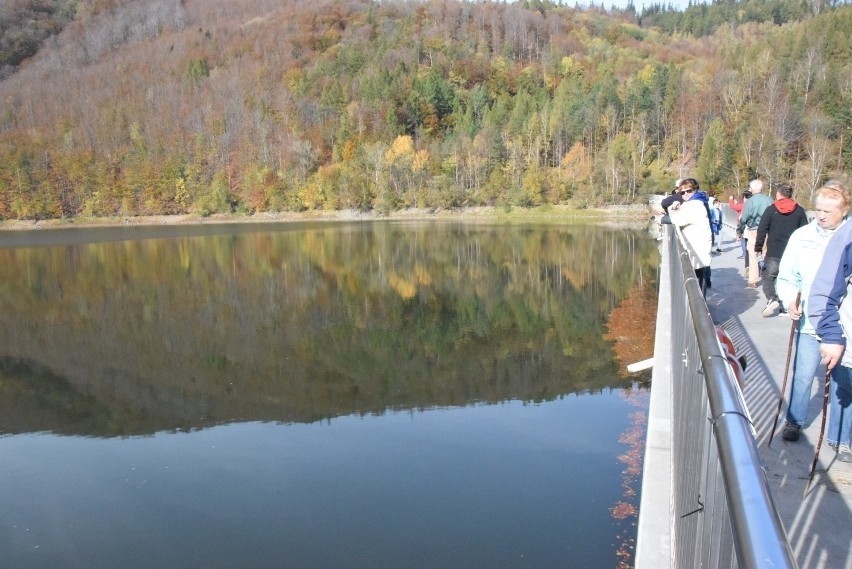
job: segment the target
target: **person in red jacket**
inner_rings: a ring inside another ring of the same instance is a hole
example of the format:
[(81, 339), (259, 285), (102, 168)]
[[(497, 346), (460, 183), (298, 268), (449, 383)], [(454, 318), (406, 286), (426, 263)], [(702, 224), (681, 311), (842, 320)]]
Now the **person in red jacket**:
[(749, 260), (747, 249), (747, 240), (739, 230), (742, 212), (745, 206), (747, 199), (751, 197), (751, 192), (747, 189), (743, 194), (741, 202), (732, 195), (729, 196), (728, 201), (729, 207), (737, 214), (736, 218), (737, 224), (737, 239), (741, 246), (742, 254), (739, 258), (743, 258), (745, 261), (745, 269), (748, 270)]
[(729, 195), (728, 202), (729, 207), (736, 212), (737, 216), (737, 222), (739, 223), (746, 198), (744, 197), (743, 201), (740, 201), (732, 195)]
[(765, 317), (775, 316), (777, 309), (783, 310), (775, 289), (776, 280), (779, 272), (780, 261), (790, 237), (793, 232), (800, 227), (807, 225), (808, 221), (805, 210), (792, 198), (793, 188), (786, 184), (781, 184), (776, 190), (774, 202), (766, 208), (762, 215), (758, 226), (753, 250), (759, 255), (766, 241), (766, 254), (763, 271), (763, 291), (768, 303), (761, 313)]

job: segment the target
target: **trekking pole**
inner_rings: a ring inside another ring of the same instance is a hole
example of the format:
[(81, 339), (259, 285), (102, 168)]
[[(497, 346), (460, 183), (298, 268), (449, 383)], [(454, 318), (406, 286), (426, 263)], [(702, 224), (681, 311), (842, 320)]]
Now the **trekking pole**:
[(807, 484), (802, 497), (806, 496), (814, 476), (815, 470), (817, 464), (822, 443), (824, 438), (826, 422), (826, 418), (828, 410), (828, 404), (830, 393), (830, 382), (831, 372), (830, 370), (826, 370), (823, 400), (821, 426), (813, 461), (811, 467)]
[[(777, 428), (777, 424), (782, 406), (788, 378), (792, 354), (793, 343), (795, 332), (798, 322), (797, 320), (792, 320), (787, 352), (787, 356), (784, 375), (780, 392), (779, 399), (774, 420), (772, 424), (771, 433), (768, 442), (767, 447), (771, 447), (772, 441)], [(798, 291), (795, 301), (795, 305), (798, 309), (802, 291)], [(793, 385), (791, 381), (790, 396), (790, 400), (792, 397)]]

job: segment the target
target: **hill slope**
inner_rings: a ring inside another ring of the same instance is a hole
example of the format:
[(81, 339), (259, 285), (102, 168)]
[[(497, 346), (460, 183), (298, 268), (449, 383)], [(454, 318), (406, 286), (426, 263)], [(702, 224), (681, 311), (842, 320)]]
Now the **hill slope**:
[(475, 4), (446, 0), (419, 2), (219, 0), (139, 0), (130, 2), (80, 3), (72, 20), (0, 84), (0, 219), (96, 215), (358, 208), (384, 211), (411, 206), (594, 204), (631, 202), (670, 187), (671, 179), (689, 174), (719, 192), (735, 191), (757, 174), (772, 182), (793, 181), (802, 200), (827, 177), (849, 169), (852, 94), (845, 78), (852, 77), (852, 6), (843, 5), (779, 24), (773, 21), (722, 24), (707, 36), (637, 26), (633, 12), (608, 13), (544, 4)]

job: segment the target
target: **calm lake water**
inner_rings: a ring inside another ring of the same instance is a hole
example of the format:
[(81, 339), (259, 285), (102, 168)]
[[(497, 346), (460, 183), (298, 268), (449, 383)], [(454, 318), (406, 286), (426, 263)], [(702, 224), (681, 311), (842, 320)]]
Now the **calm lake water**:
[(589, 225), (354, 222), (348, 223), (55, 230), (0, 235), (0, 565), (18, 568), (412, 568), (621, 567), (632, 563), (646, 390), (615, 356), (638, 347), (642, 359), (651, 356), (653, 315), (636, 310), (637, 299), (656, 295), (657, 243), (642, 232)]

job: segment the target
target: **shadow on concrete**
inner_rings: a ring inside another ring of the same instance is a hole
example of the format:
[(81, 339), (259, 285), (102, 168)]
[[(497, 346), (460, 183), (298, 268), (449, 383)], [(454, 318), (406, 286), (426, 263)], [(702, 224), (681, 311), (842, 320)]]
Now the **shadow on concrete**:
[(763, 301), (763, 294), (761, 289), (747, 288), (747, 282), (741, 270), (731, 267), (718, 267), (712, 264), (712, 285), (705, 295), (714, 323), (720, 324), (743, 313)]
[(823, 443), (814, 478), (807, 490), (809, 474), (821, 425), (823, 383), (817, 379), (813, 382), (809, 411), (809, 420), (798, 443), (785, 441), (779, 436), (787, 406), (791, 377), (788, 381), (776, 432), (770, 448), (768, 443), (779, 400), (783, 380), (792, 323), (786, 316), (762, 317), (761, 312), (765, 301), (762, 289), (747, 289), (739, 245), (734, 241), (735, 247), (725, 241), (722, 253), (713, 257), (713, 288), (707, 293), (707, 304), (714, 321), (724, 327), (739, 352), (747, 357), (747, 366), (743, 393), (749, 410), (773, 498), (800, 568), (836, 569), (852, 569), (852, 531), (848, 530), (852, 522), (852, 464), (836, 461), (834, 451)]

